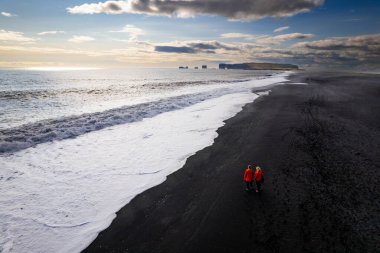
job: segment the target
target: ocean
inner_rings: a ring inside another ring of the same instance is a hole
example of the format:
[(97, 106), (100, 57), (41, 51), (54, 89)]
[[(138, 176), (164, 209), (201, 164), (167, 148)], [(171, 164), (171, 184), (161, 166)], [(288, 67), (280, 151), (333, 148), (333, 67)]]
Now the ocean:
[(234, 116), (246, 104), (267, 93), (251, 93), (252, 89), (286, 81), (288, 73), (269, 71), (209, 70), (150, 69), (128, 69), (121, 70), (38, 71), (22, 70), (0, 70), (0, 252), (80, 252), (95, 239), (98, 233), (108, 227), (114, 218), (116, 212), (138, 194), (164, 181), (168, 175), (181, 168), (189, 156), (212, 144), (217, 135), (216, 130), (223, 125), (225, 120)]

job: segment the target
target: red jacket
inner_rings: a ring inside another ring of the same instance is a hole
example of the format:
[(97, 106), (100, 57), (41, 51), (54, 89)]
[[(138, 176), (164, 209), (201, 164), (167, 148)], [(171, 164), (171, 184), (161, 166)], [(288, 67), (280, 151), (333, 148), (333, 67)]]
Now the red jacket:
[(244, 173), (244, 181), (249, 182), (251, 182), (253, 178), (253, 170), (248, 168), (247, 168)]
[(263, 179), (263, 173), (260, 169), (259, 171), (255, 171), (254, 178), (255, 181), (258, 182), (262, 181)]

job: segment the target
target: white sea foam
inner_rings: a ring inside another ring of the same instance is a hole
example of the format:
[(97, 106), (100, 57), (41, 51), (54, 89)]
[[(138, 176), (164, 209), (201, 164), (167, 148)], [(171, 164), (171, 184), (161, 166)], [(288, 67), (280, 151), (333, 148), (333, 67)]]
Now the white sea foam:
[[(180, 109), (159, 114), (153, 117), (126, 124), (118, 125), (78, 136), (77, 138), (45, 143), (8, 155), (0, 156), (0, 241), (0, 252), (79, 252), (95, 239), (99, 232), (109, 226), (117, 211), (135, 196), (145, 190), (163, 182), (168, 175), (182, 167), (189, 156), (211, 144), (217, 135), (216, 130), (223, 125), (223, 121), (233, 116), (240, 111), (243, 105), (254, 100), (259, 95), (246, 91), (237, 90), (237, 92), (206, 100)], [(281, 76), (267, 80), (255, 81), (249, 84), (250, 88), (284, 81), (285, 77)]]
[(169, 93), (157, 100), (152, 98), (147, 102), (119, 107), (99, 112), (89, 113), (68, 117), (49, 119), (12, 128), (0, 130), (0, 154), (13, 152), (28, 148), (44, 142), (73, 138), (86, 133), (99, 130), (110, 126), (128, 123), (138, 121), (144, 118), (153, 117), (161, 113), (184, 108), (205, 100), (222, 96), (228, 94), (240, 92), (245, 92), (253, 88), (265, 86), (274, 82), (279, 81), (284, 79), (284, 73), (273, 77), (259, 80), (254, 80), (236, 83), (229, 83), (209, 85), (194, 87), (188, 87)]

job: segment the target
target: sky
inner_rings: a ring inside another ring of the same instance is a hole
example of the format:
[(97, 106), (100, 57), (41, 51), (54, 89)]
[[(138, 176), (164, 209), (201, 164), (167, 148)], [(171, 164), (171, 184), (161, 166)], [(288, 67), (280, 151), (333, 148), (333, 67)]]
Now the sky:
[(305, 68), (316, 68), (358, 70), (380, 70), (380, 0), (197, 0), (117, 0), (113, 1), (91, 0), (0, 0), (0, 68), (37, 68), (52, 67), (94, 68), (147, 67), (177, 67), (181, 65), (196, 66), (202, 64), (208, 64), (215, 67), (220, 63), (263, 62), (292, 63)]

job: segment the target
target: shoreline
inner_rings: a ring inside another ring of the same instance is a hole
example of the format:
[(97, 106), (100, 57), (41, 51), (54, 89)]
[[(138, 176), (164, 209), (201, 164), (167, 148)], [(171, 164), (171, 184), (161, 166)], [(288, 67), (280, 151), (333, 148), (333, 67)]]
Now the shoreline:
[[(372, 200), (379, 199), (380, 190), (376, 180), (380, 179), (380, 172), (376, 171), (380, 163), (376, 155), (376, 148), (380, 142), (379, 127), (379, 75), (340, 74), (300, 72), (291, 76), (290, 82), (306, 82), (310, 85), (281, 85), (272, 88), (269, 96), (264, 96), (245, 106), (241, 112), (226, 121), (224, 126), (218, 129), (218, 135), (213, 145), (197, 152), (189, 158), (181, 169), (168, 176), (165, 182), (140, 194), (120, 210), (110, 226), (99, 235), (83, 252), (300, 252), (343, 251), (349, 249), (353, 252), (359, 252), (361, 247), (372, 253), (379, 245), (379, 239), (374, 236), (379, 233), (379, 217), (380, 203)], [(266, 176), (264, 191), (260, 194), (245, 194), (242, 174), (245, 166), (250, 163), (261, 165)], [(365, 172), (366, 177), (360, 178), (360, 187), (352, 188), (355, 171)], [(368, 144), (358, 143), (364, 137)]]
[[(156, 107), (149, 106), (144, 110), (153, 112), (147, 115), (141, 109), (140, 120), (127, 124), (117, 124), (105, 129), (90, 132), (71, 139), (42, 143), (33, 148), (22, 150), (17, 153), (1, 156), (0, 163), (5, 167), (1, 175), (5, 191), (1, 199), (4, 203), (16, 201), (13, 196), (17, 196), (17, 201), (22, 208), (18, 208), (13, 205), (6, 205), (2, 210), (5, 216), (2, 223), (10, 233), (5, 234), (1, 244), (14, 245), (12, 251), (37, 250), (68, 252), (79, 252), (91, 243), (100, 232), (109, 226), (119, 210), (138, 194), (165, 181), (166, 176), (183, 167), (187, 158), (196, 152), (212, 144), (217, 135), (216, 130), (224, 125), (224, 120), (232, 117), (241, 110), (244, 105), (252, 101), (259, 96), (250, 90), (273, 83), (286, 81), (283, 73), (270, 76), (259, 76), (243, 82), (198, 87), (197, 95), (180, 97), (174, 97), (172, 102), (165, 100), (160, 108), (168, 112), (162, 113), (155, 111)], [(60, 131), (48, 124), (39, 123), (41, 129), (47, 129), (49, 137)], [(116, 110), (108, 113), (106, 118), (118, 120), (121, 115)], [(68, 121), (65, 125), (86, 129), (86, 125)], [(13, 221), (12, 216), (26, 217), (21, 221)], [(87, 123), (94, 119), (94, 117), (83, 117)], [(206, 88), (214, 91), (201, 93)], [(35, 238), (44, 238), (35, 242)], [(106, 122), (102, 116), (100, 121)]]

